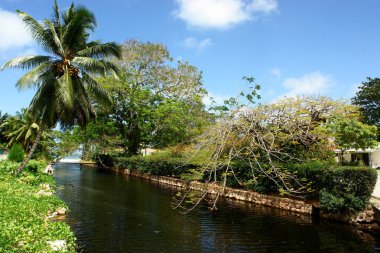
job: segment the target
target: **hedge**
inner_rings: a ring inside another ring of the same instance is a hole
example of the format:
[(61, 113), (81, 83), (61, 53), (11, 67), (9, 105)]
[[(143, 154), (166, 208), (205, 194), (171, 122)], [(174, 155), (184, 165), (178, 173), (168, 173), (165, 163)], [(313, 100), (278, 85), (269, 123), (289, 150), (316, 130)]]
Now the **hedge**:
[[(282, 169), (296, 176), (300, 180), (308, 185), (308, 192), (302, 196), (308, 199), (316, 199), (320, 201), (320, 207), (331, 212), (352, 213), (365, 209), (367, 207), (377, 179), (377, 174), (376, 170), (364, 167), (335, 166), (328, 162), (320, 162), (315, 162), (300, 164), (284, 164)], [(146, 157), (137, 156), (133, 157), (107, 157), (106, 161), (119, 168), (135, 170), (156, 175), (178, 177), (196, 172), (199, 166), (195, 164), (185, 164), (183, 158), (171, 158), (156, 156), (148, 156)], [(256, 180), (252, 180), (251, 169), (245, 168), (238, 166), (234, 170), (236, 175), (243, 184), (239, 185), (232, 175), (227, 180), (227, 186), (234, 187), (242, 187), (262, 193), (278, 193), (279, 190), (273, 181), (264, 175), (259, 175)]]
[(165, 160), (161, 160), (161, 158), (152, 156), (148, 157), (135, 156), (133, 157), (119, 157), (114, 159), (114, 165), (119, 168), (135, 170), (146, 173), (163, 176), (179, 177), (183, 174), (188, 173), (197, 168), (199, 166), (192, 164), (188, 164), (184, 163), (183, 159), (177, 158), (172, 158)]

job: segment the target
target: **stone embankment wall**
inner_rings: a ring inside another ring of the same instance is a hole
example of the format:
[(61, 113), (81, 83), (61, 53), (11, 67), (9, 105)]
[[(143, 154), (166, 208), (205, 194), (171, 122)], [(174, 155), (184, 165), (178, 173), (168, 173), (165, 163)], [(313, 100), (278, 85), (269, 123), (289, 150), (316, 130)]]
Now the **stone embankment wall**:
[(370, 205), (367, 209), (355, 215), (339, 214), (329, 213), (319, 209), (318, 202), (310, 203), (306, 201), (283, 197), (260, 194), (252, 191), (220, 186), (212, 183), (190, 182), (175, 178), (162, 176), (158, 176), (127, 169), (111, 168), (106, 169), (118, 173), (143, 178), (161, 184), (182, 188), (189, 187), (192, 189), (210, 193), (215, 195), (219, 194), (224, 197), (232, 200), (241, 201), (258, 204), (265, 206), (273, 207), (288, 211), (293, 212), (305, 217), (313, 215), (313, 216), (351, 224), (363, 231), (380, 234), (380, 227), (374, 216), (376, 215)]
[(145, 173), (134, 171), (128, 169), (124, 169), (112, 168), (111, 170), (118, 173), (134, 176), (142, 178), (162, 184), (165, 184), (183, 188), (185, 187), (189, 187), (192, 189), (210, 193), (211, 194), (219, 195), (227, 198), (250, 202), (267, 206), (279, 208), (299, 213), (312, 215), (313, 210), (313, 205), (304, 201), (300, 200), (260, 194), (255, 192), (227, 187), (223, 187), (219, 185), (209, 183), (193, 182), (186, 182), (186, 181), (174, 178), (162, 176), (157, 176)]

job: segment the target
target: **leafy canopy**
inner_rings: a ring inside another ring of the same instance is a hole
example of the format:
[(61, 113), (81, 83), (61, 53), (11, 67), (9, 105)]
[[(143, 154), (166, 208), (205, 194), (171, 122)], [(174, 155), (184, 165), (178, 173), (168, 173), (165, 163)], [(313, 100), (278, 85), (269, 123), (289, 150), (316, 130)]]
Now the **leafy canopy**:
[(352, 103), (360, 107), (363, 115), (365, 123), (380, 126), (380, 78), (369, 78), (368, 76), (367, 81), (363, 82), (356, 94), (352, 99)]
[(113, 58), (113, 63), (121, 67), (118, 81), (108, 78), (103, 78), (99, 80), (105, 90), (110, 94), (112, 103), (107, 113), (117, 129), (121, 138), (121, 144), (129, 154), (136, 154), (143, 147), (163, 147), (181, 142), (189, 141), (191, 137), (199, 133), (204, 125), (208, 124), (208, 114), (205, 110), (202, 100), (206, 93), (201, 80), (202, 75), (195, 67), (185, 62), (173, 63), (168, 50), (164, 45), (157, 43), (144, 43), (134, 40), (129, 40), (122, 45), (122, 60)]

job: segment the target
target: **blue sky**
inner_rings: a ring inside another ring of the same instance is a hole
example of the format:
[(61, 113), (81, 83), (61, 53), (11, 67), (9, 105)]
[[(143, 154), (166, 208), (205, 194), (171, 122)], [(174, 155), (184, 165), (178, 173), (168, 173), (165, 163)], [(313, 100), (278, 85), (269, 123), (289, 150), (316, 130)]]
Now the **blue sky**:
[[(84, 5), (96, 14), (98, 27), (91, 39), (100, 39), (105, 42), (110, 41), (122, 42), (134, 38), (142, 41), (161, 42), (167, 46), (173, 58), (187, 61), (203, 72), (204, 85), (211, 95), (218, 100), (235, 95), (245, 87), (242, 76), (253, 76), (262, 87), (261, 95), (264, 101), (272, 101), (280, 97), (302, 94), (307, 95), (327, 95), (333, 98), (352, 98), (359, 84), (368, 77), (379, 77), (380, 63), (380, 18), (378, 14), (380, 10), (380, 0), (349, 1), (345, 0), (181, 0), (97, 0), (85, 1), (81, 0), (74, 3)], [(0, 65), (16, 56), (44, 53), (31, 40), (15, 14), (16, 9), (23, 10), (39, 20), (51, 16), (53, 0), (0, 0)], [(15, 88), (15, 83), (23, 72), (13, 70), (0, 71), (0, 111), (13, 113), (23, 107), (27, 107), (34, 93), (34, 89), (19, 91)], [(58, 0), (61, 9), (67, 8), (72, 1)]]

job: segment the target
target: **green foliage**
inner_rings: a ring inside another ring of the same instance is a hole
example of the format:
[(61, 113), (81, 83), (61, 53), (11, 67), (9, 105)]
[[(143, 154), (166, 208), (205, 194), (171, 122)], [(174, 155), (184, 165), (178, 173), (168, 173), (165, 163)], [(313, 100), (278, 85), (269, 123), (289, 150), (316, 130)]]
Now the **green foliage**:
[(84, 126), (96, 116), (91, 98), (96, 98), (97, 102), (101, 101), (106, 102), (109, 98), (106, 93), (94, 79), (92, 75), (100, 75), (111, 74), (115, 76), (117, 69), (113, 64), (102, 59), (111, 56), (120, 57), (120, 47), (115, 43), (102, 43), (98, 41), (88, 41), (90, 34), (96, 28), (96, 20), (94, 14), (83, 6), (76, 7), (73, 3), (65, 12), (61, 13), (55, 1), (54, 12), (50, 19), (44, 19), (42, 23), (34, 19), (27, 13), (18, 10), (18, 15), (31, 33), (33, 39), (49, 54), (44, 56), (29, 56), (12, 59), (3, 65), (2, 69), (9, 68), (16, 68), (29, 71), (17, 81), (16, 86), (20, 89), (35, 87), (37, 91), (30, 104), (28, 111), (38, 125), (48, 128), (54, 128), (58, 122), (63, 127), (70, 127), (76, 124)]
[(310, 188), (311, 190), (307, 197), (310, 198), (318, 198), (320, 201), (320, 207), (332, 212), (351, 213), (359, 211), (367, 207), (370, 198), (376, 183), (377, 175), (376, 170), (366, 167), (334, 166), (326, 162), (314, 162), (312, 163), (294, 165), (287, 165), (299, 178), (304, 178), (311, 183)]
[(0, 69), (12, 68), (30, 70), (16, 82), (16, 87), (20, 89), (35, 87), (36, 91), (27, 111), (32, 120), (25, 135), (26, 139), (36, 133), (35, 140), (26, 159), (17, 170), (18, 174), (23, 169), (37, 147), (38, 142), (44, 130), (53, 128), (58, 124), (63, 128), (69, 128), (78, 125), (83, 127), (96, 118), (94, 104), (98, 103), (109, 104), (109, 96), (93, 77), (111, 75), (116, 78), (117, 67), (105, 59), (112, 56), (121, 57), (121, 47), (115, 43), (102, 43), (98, 41), (88, 41), (91, 32), (95, 31), (96, 21), (94, 14), (83, 6), (76, 7), (73, 2), (65, 12), (61, 13), (55, 0), (54, 13), (50, 19), (45, 19), (40, 23), (28, 14), (19, 10), (17, 11), (20, 18), (30, 32), (34, 40), (45, 50), (48, 55), (29, 56), (14, 58), (3, 65)]
[(4, 143), (5, 145), (8, 141), (8, 138), (6, 137), (5, 132), (7, 128), (1, 125), (9, 118), (9, 114), (5, 113), (4, 115), (0, 110), (0, 149), (4, 147), (5, 149)]
[(50, 176), (39, 172), (46, 166), (45, 162), (31, 160), (29, 167), (16, 177), (9, 173), (18, 167), (18, 163), (7, 161), (0, 162), (0, 212), (1, 216), (0, 223), (0, 252), (14, 253), (19, 252), (54, 252), (46, 241), (62, 240), (66, 240), (68, 247), (68, 252), (75, 252), (75, 237), (68, 224), (59, 221), (54, 222), (46, 219), (47, 216), (59, 207), (65, 207), (65, 205), (56, 195), (48, 196), (38, 196), (36, 193), (42, 189), (41, 184), (48, 183), (54, 190), (54, 179)]
[(376, 147), (378, 143), (376, 139), (377, 135), (377, 127), (364, 124), (358, 120), (353, 118), (339, 117), (332, 120), (326, 127), (331, 130), (332, 134), (334, 138), (334, 143), (336, 144), (336, 148), (341, 149), (343, 153), (345, 150), (350, 148), (359, 149), (363, 149)]
[(343, 207), (344, 209), (345, 202), (344, 204), (345, 200), (344, 198), (340, 196), (336, 196), (326, 190), (321, 190), (320, 195), (320, 205), (327, 210), (331, 212), (335, 213), (339, 212)]
[(184, 163), (183, 159), (179, 158), (171, 158), (167, 157), (163, 160), (163, 156), (152, 155), (144, 157), (140, 156), (124, 157), (119, 157), (114, 159), (114, 163), (116, 167), (124, 169), (136, 170), (141, 172), (148, 173), (154, 175), (179, 177), (183, 174), (188, 173), (193, 169), (197, 168), (197, 165)]
[[(377, 176), (376, 170), (364, 167), (336, 166), (334, 162), (330, 161), (313, 161), (313, 162), (293, 164), (277, 164), (282, 167), (276, 172), (270, 170), (269, 165), (265, 175), (258, 170), (253, 170), (241, 163), (235, 163), (233, 169), (234, 173), (225, 172), (225, 170), (218, 170), (216, 177), (219, 182), (226, 179), (226, 186), (233, 187), (243, 188), (255, 191), (261, 193), (287, 194), (286, 190), (282, 189), (280, 184), (276, 183), (276, 177), (270, 173), (277, 173), (280, 171), (283, 175), (287, 175), (284, 179), (291, 176), (294, 180), (289, 182), (295, 187), (300, 187), (299, 183), (303, 184), (301, 188), (303, 195), (306, 199), (319, 199), (321, 208), (331, 212), (352, 213), (362, 210), (367, 206), (376, 182)], [(207, 181), (208, 176), (202, 172), (202, 166), (199, 164), (188, 164), (183, 156), (179, 155), (173, 157), (173, 153), (169, 152), (161, 152), (145, 157), (140, 156), (124, 157), (106, 156), (104, 160), (109, 164), (118, 168), (134, 170), (155, 175), (176, 177), (191, 181), (194, 180)]]
[(18, 162), (10, 161), (11, 160), (0, 161), (0, 174), (9, 174), (13, 173), (15, 169), (16, 169), (19, 164)]
[(24, 150), (23, 149), (21, 145), (21, 144), (16, 143), (14, 144), (13, 144), (9, 152), (8, 156), (8, 160), (18, 162), (22, 162), (25, 156)]
[(369, 78), (368, 76), (367, 81), (363, 82), (356, 94), (352, 99), (353, 104), (358, 105), (361, 109), (361, 111), (364, 117), (363, 119), (365, 123), (372, 125), (380, 126), (380, 78)]
[(47, 165), (47, 163), (45, 161), (31, 160), (26, 166), (25, 170), (32, 173), (42, 173), (46, 167)]
[(97, 118), (96, 122), (92, 122), (84, 129), (77, 127), (71, 131), (67, 131), (62, 134), (61, 142), (60, 146), (63, 148), (75, 151), (71, 147), (79, 147), (80, 144), (82, 144), (82, 160), (91, 160), (97, 155), (105, 153), (111, 153), (117, 151), (123, 151), (122, 144), (122, 140), (119, 134), (118, 128), (116, 127), (116, 123), (111, 116), (100, 113)]
[[(106, 114), (110, 115), (109, 119), (118, 130), (118, 136), (110, 135), (120, 143), (113, 143), (115, 148), (123, 147), (125, 152), (131, 155), (137, 154), (141, 148), (150, 147), (165, 147), (182, 142), (187, 142), (209, 124), (210, 116), (205, 110), (202, 100), (206, 93), (201, 81), (201, 73), (193, 66), (185, 62), (173, 63), (168, 50), (164, 45), (157, 43), (144, 43), (134, 40), (123, 43), (123, 60), (114, 59), (113, 63), (121, 68), (118, 82), (109, 78), (100, 78), (99, 81), (111, 97), (111, 106), (109, 110), (105, 110)], [(99, 150), (100, 154), (106, 150)], [(102, 132), (101, 128), (96, 130)]]
[[(330, 168), (321, 183), (320, 190), (320, 194), (325, 194), (325, 196), (321, 195), (320, 200), (321, 207), (331, 211), (337, 211), (345, 213), (350, 213), (359, 211), (367, 207), (377, 179), (377, 173), (374, 169), (358, 167), (339, 167), (335, 168)], [(331, 203), (328, 201), (331, 200)]]
[(270, 193), (275, 193), (279, 192), (277, 187), (274, 183), (271, 178), (265, 175), (260, 174), (254, 179), (250, 179), (246, 181), (245, 186), (245, 188), (251, 190), (261, 193), (265, 194)]
[[(39, 125), (36, 124), (32, 116), (26, 109), (22, 109), (21, 112), (17, 112), (15, 116), (10, 117), (6, 119), (0, 127), (4, 127), (5, 131), (4, 132), (7, 138), (8, 142), (8, 146), (10, 146), (14, 143), (21, 143), (24, 150), (29, 151), (36, 139), (37, 133), (40, 129)], [(42, 138), (46, 138), (46, 133), (42, 133)]]

